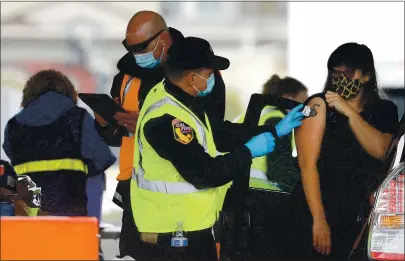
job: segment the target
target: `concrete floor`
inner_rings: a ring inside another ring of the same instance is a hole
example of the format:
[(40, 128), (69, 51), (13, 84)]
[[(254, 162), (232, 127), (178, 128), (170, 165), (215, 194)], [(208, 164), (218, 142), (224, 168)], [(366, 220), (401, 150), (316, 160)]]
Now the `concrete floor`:
[[(118, 171), (118, 166), (113, 166), (106, 171), (106, 190), (104, 194), (103, 201), (103, 218), (102, 222), (111, 224), (116, 226), (121, 227), (122, 210), (112, 202), (113, 195), (115, 191), (117, 183), (116, 178)], [(116, 257), (119, 253), (119, 249), (118, 245), (120, 240), (107, 239), (103, 239), (101, 243), (102, 251), (103, 251), (105, 260), (111, 260)]]
[(118, 242), (120, 241), (116, 240), (112, 240), (108, 239), (109, 240), (102, 240), (102, 250), (104, 254), (104, 259), (107, 260), (111, 260), (116, 257), (119, 253)]

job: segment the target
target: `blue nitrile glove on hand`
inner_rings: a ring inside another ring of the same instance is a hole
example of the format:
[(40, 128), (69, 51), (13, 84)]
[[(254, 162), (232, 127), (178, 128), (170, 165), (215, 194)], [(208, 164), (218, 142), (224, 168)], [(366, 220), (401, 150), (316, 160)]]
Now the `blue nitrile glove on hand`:
[(301, 111), (304, 105), (300, 104), (291, 110), (275, 127), (277, 132), (278, 137), (280, 137), (284, 136), (288, 134), (295, 128), (301, 126), (302, 122), (300, 121), (302, 120), (304, 116), (302, 112)]
[(256, 136), (249, 140), (245, 145), (249, 149), (251, 153), (253, 158), (260, 157), (265, 155), (273, 151), (275, 147), (275, 139), (271, 133), (270, 132), (266, 132)]

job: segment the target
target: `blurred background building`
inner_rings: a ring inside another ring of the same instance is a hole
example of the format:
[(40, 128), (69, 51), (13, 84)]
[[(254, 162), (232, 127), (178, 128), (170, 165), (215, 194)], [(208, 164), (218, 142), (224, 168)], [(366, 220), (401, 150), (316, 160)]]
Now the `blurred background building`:
[[(186, 36), (197, 36), (210, 41), (216, 53), (229, 58), (232, 66), (222, 73), (227, 87), (227, 105), (226, 118), (231, 120), (246, 108), (251, 93), (260, 92), (263, 84), (272, 74), (289, 75), (298, 79), (308, 86), (311, 94), (321, 91), (326, 77), (326, 62), (331, 52), (339, 45), (345, 42), (354, 41), (368, 45), (374, 53), (381, 86), (393, 93), (390, 97), (395, 100), (403, 113), (403, 91), (400, 97), (396, 93), (404, 88), (404, 3), (350, 2), (224, 2), (217, 1), (191, 2), (115, 2), (1, 2), (1, 136), (3, 136), (5, 124), (20, 108), (23, 85), (30, 75), (41, 69), (54, 68), (67, 74), (80, 92), (91, 92), (108, 93), (114, 76), (117, 72), (116, 63), (126, 52), (121, 43), (124, 38), (127, 23), (134, 13), (141, 10), (152, 10), (162, 14), (169, 26), (179, 29)], [(115, 209), (110, 200), (115, 187), (114, 180), (116, 172), (108, 176), (111, 182), (108, 186), (105, 207), (106, 213)], [(1, 149), (1, 159), (7, 158)]]
[[(121, 43), (124, 38), (127, 22), (135, 12), (146, 9), (156, 11), (163, 15), (170, 26), (177, 28), (187, 36), (198, 36), (209, 40), (217, 53), (227, 57), (232, 61), (231, 68), (223, 73), (227, 86), (227, 118), (232, 119), (240, 113), (249, 99), (250, 93), (260, 91), (260, 87), (272, 73), (284, 74), (286, 69), (287, 3), (281, 2), (107, 2), (1, 2), (1, 11), (2, 127), (11, 115), (19, 109), (21, 89), (28, 76), (43, 68), (56, 68), (68, 74), (75, 83), (78, 90), (82, 92), (109, 92), (113, 76), (116, 72), (116, 62), (126, 52)], [(3, 100), (4, 96), (16, 95), (16, 99)]]

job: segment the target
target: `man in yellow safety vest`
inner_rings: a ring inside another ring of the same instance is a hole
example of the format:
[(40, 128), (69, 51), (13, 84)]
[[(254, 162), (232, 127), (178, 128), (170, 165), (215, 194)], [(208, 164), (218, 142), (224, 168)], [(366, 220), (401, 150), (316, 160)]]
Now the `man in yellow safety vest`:
[[(137, 260), (217, 260), (213, 227), (222, 208), (223, 198), (228, 184), (238, 175), (248, 175), (252, 159), (272, 152), (275, 145), (275, 136), (284, 136), (291, 132), (293, 128), (300, 126), (302, 117), (301, 106), (294, 109), (277, 126), (267, 125), (243, 132), (237, 124), (231, 124), (239, 131), (225, 130), (216, 130), (211, 123), (201, 102), (213, 90), (215, 83), (214, 70), (226, 70), (229, 66), (229, 61), (225, 58), (216, 56), (208, 42), (200, 38), (188, 37), (180, 43), (174, 43), (168, 53), (168, 59), (165, 66), (165, 79), (151, 90), (145, 100), (139, 115), (135, 136), (134, 170), (131, 183), (131, 201), (135, 223), (141, 233), (141, 252)], [(218, 148), (226, 143), (231, 145), (226, 150)], [(231, 152), (220, 156), (218, 150)]]

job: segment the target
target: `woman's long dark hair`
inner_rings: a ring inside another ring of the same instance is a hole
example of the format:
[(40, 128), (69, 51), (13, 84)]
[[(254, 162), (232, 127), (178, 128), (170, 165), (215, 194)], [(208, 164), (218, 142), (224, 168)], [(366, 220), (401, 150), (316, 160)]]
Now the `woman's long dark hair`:
[(265, 94), (269, 94), (280, 97), (287, 94), (293, 97), (295, 97), (302, 91), (307, 91), (307, 89), (304, 84), (303, 84), (299, 81), (291, 77), (286, 77), (281, 79), (279, 76), (275, 74), (263, 85), (263, 89), (262, 93)]
[(368, 75), (370, 78), (368, 82), (366, 82), (363, 88), (363, 94), (361, 98), (361, 102), (365, 107), (373, 104), (381, 98), (377, 82), (377, 75), (374, 64), (374, 60), (373, 55), (371, 51), (366, 45), (362, 45), (352, 42), (346, 43), (338, 47), (330, 56), (327, 63), (328, 75), (326, 80), (324, 89), (324, 93), (331, 88), (332, 77), (331, 75), (333, 68), (343, 65), (355, 69), (360, 69), (364, 75)]

